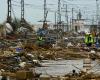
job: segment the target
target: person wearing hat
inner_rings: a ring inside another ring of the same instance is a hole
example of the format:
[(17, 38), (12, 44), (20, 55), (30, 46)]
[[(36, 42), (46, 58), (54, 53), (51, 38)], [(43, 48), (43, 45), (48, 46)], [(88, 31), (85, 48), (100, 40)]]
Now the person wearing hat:
[(91, 47), (92, 45), (93, 43), (94, 45), (95, 40), (94, 42), (94, 38), (92, 34), (89, 33), (85, 35), (85, 45), (86, 43), (87, 47)]

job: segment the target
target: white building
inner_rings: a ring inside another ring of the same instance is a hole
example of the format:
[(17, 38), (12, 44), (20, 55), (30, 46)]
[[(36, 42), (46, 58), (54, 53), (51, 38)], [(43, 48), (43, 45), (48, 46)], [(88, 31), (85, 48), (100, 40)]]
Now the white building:
[(84, 19), (73, 19), (73, 30), (76, 32), (90, 32), (90, 26), (87, 26), (87, 25)]

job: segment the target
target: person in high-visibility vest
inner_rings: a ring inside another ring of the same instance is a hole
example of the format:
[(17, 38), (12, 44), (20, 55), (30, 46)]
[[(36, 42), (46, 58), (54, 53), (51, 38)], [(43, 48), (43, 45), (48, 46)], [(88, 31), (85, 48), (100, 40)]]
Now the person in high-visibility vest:
[(86, 34), (85, 37), (85, 43), (88, 44), (89, 43), (88, 36), (89, 38), (89, 34)]
[(41, 40), (42, 42), (43, 38), (39, 36), (38, 39), (40, 42)]
[(94, 44), (93, 43), (95, 42), (94, 39), (93, 35), (91, 33), (90, 35), (90, 43)]
[(37, 44), (40, 46), (42, 46), (43, 45), (45, 40), (44, 40), (42, 36), (39, 36), (37, 40)]
[(94, 38), (92, 34), (86, 34), (85, 37), (85, 42), (88, 47), (91, 47), (94, 42), (95, 44)]

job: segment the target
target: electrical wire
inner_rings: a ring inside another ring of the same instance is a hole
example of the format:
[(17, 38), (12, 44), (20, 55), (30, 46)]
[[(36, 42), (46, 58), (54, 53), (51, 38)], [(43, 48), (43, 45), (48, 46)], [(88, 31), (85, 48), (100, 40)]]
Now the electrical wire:
[(12, 6), (21, 7), (20, 5), (16, 4), (12, 4)]
[[(36, 5), (28, 3), (23, 4), (26, 6), (35, 7), (41, 8), (41, 6), (40, 5)], [(22, 4), (18, 1), (12, 0), (14, 2), (18, 4)]]
[[(78, 8), (80, 8), (85, 9), (85, 15), (86, 14), (93, 13), (91, 12), (95, 13), (93, 12), (94, 10), (93, 11), (91, 10), (92, 11), (87, 10), (86, 10), (87, 9), (82, 6), (86, 5), (84, 6), (89, 5), (91, 5), (89, 3), (87, 4), (88, 3), (81, 5), (83, 4), (75, 3), (71, 2), (75, 0), (61, 0), (62, 5), (63, 4), (67, 4), (69, 7), (70, 11), (68, 12), (71, 12), (71, 7), (77, 7), (77, 9), (80, 10)], [(30, 3), (25, 3), (25, 7), (28, 8), (26, 7), (30, 7), (30, 9), (37, 9), (42, 10), (43, 8), (43, 6), (38, 5)], [(18, 0), (12, 0), (13, 4), (12, 5), (17, 7), (21, 7), (20, 4), (22, 3)], [(57, 10), (55, 9), (54, 11), (54, 8), (48, 8), (48, 11), (51, 13), (53, 13)], [(56, 6), (57, 5), (54, 3), (48, 3), (46, 4), (50, 7)], [(79, 11), (75, 10), (74, 11), (75, 14), (79, 12)], [(57, 2), (59, 0), (53, 0)], [(86, 8), (88, 9), (88, 7)], [(64, 12), (63, 10), (62, 12)], [(39, 1), (40, 1), (41, 0), (39, 0)], [(15, 5), (15, 3), (16, 3), (16, 4)], [(56, 7), (56, 8), (57, 8), (58, 7)]]

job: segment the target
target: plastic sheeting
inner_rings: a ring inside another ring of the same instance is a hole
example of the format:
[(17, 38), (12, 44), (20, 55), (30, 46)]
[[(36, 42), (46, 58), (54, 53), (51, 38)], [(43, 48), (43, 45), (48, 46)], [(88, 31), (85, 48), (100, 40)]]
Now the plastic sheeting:
[(11, 33), (13, 30), (12, 26), (8, 23), (5, 24), (5, 29), (7, 33)]

